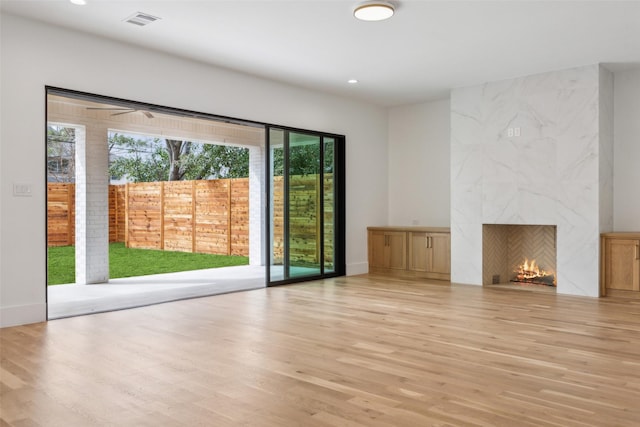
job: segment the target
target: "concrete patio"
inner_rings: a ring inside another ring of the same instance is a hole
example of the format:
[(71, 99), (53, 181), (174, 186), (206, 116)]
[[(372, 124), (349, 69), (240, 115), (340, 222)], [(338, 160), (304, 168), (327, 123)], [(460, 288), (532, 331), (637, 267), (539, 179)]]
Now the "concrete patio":
[(48, 286), (48, 320), (137, 307), (178, 300), (260, 288), (265, 287), (265, 266), (236, 266), (229, 267), (114, 279), (109, 280), (109, 284), (78, 285), (74, 284)]

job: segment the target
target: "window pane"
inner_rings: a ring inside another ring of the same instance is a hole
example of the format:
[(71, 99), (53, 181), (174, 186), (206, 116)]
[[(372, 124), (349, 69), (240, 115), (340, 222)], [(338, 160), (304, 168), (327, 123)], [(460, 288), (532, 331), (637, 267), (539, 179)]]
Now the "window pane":
[(320, 197), (321, 193), (320, 184), (320, 136), (312, 135), (291, 132), (289, 146), (289, 243), (290, 277), (296, 277), (320, 274), (321, 239), (320, 226)]
[(334, 207), (335, 201), (334, 156), (334, 150), (335, 142), (334, 138), (323, 137), (324, 149), (324, 207), (324, 228), (323, 232), (324, 236), (324, 266), (325, 272), (333, 272), (335, 269), (335, 254), (334, 250), (335, 238), (335, 222)]
[(270, 199), (270, 211), (271, 233), (270, 240), (271, 244), (270, 257), (270, 281), (276, 281), (285, 279), (284, 264), (284, 182), (283, 170), (284, 148), (284, 131), (279, 129), (271, 129), (269, 134), (270, 142)]

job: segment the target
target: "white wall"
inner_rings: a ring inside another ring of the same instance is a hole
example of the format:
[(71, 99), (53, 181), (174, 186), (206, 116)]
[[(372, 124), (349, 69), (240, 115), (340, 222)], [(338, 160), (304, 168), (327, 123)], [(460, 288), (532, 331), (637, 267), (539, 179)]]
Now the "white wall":
[[(45, 142), (45, 85), (53, 86), (202, 112), (342, 134), (346, 135), (347, 180), (347, 244), (346, 253), (348, 274), (364, 273), (367, 269), (366, 226), (370, 224), (385, 224), (387, 219), (387, 114), (385, 109), (354, 101), (286, 85), (71, 31), (4, 14), (0, 17), (1, 91), (0, 149), (0, 327), (45, 320), (46, 277)], [(12, 192), (13, 182), (32, 185), (32, 197), (13, 197)]]
[(450, 103), (448, 98), (443, 100), (391, 108), (389, 114), (388, 156), (389, 160), (389, 225), (415, 225), (448, 227), (450, 223), (450, 181), (449, 177), (450, 161)]
[(640, 231), (640, 68), (616, 72), (614, 76), (614, 226), (614, 231)]

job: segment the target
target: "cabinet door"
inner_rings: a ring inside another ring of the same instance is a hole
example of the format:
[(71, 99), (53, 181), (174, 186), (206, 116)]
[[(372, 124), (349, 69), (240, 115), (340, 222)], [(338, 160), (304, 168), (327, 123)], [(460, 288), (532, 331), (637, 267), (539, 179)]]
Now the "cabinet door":
[(428, 271), (430, 262), (429, 263), (429, 254), (427, 233), (413, 232), (409, 232), (409, 270), (424, 272)]
[(429, 268), (429, 272), (450, 274), (450, 235), (443, 233), (431, 233), (427, 236), (431, 239), (429, 243), (430, 249), (430, 255), (429, 259), (430, 263)]
[(406, 232), (386, 232), (387, 240), (387, 263), (386, 267), (393, 269), (406, 269)]
[(369, 267), (375, 267), (382, 268), (386, 267), (387, 248), (386, 246), (387, 238), (385, 233), (380, 231), (369, 231), (369, 240), (368, 244), (369, 248)]
[(450, 274), (450, 238), (448, 233), (433, 233), (411, 232), (409, 239), (409, 269), (413, 271)]
[(605, 279), (606, 287), (610, 289), (640, 291), (640, 240), (622, 239), (606, 239), (605, 248), (606, 266), (606, 274)]

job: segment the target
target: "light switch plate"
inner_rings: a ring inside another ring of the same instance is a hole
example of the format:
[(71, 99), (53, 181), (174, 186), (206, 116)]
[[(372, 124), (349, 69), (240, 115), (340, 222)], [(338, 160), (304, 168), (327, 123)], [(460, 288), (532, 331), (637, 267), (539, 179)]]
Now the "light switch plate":
[(14, 197), (31, 197), (32, 195), (32, 188), (31, 184), (25, 183), (14, 183), (13, 186), (13, 193)]

